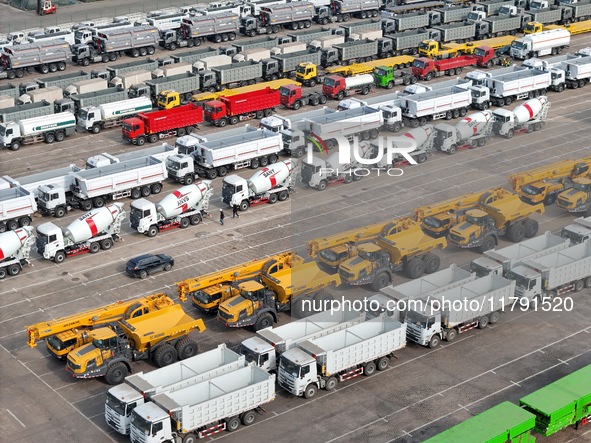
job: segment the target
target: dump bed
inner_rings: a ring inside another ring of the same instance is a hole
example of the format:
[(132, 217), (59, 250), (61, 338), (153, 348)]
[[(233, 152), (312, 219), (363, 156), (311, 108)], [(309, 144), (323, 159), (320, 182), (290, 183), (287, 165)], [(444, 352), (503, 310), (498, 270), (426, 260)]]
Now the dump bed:
[(227, 348), (225, 344), (218, 345), (218, 347), (185, 360), (179, 361), (171, 365), (163, 367), (147, 373), (140, 372), (129, 376), (125, 379), (125, 383), (141, 393), (146, 398), (165, 392), (177, 391), (184, 388), (235, 370), (245, 366), (245, 358), (231, 350)]
[(240, 19), (238, 15), (227, 13), (219, 14), (204, 16), (199, 16), (184, 18), (183, 17), (181, 26), (183, 35), (186, 39), (197, 37), (203, 37), (228, 32), (235, 32), (239, 29)]
[(449, 23), (457, 21), (462, 21), (466, 19), (472, 8), (461, 6), (451, 6), (453, 7), (436, 9), (434, 10), (441, 15), (441, 23)]
[(527, 69), (491, 77), (485, 80), (485, 84), (491, 91), (492, 96), (502, 97), (516, 95), (526, 92), (549, 88), (551, 80), (551, 73), (535, 69)]
[(19, 87), (12, 84), (0, 84), (0, 95), (6, 95), (11, 97), (15, 100), (19, 98), (20, 94)]
[(240, 81), (256, 79), (262, 77), (262, 64), (251, 60), (212, 68), (212, 70), (218, 74), (219, 83), (223, 85)]
[(41, 64), (62, 62), (68, 60), (71, 54), (69, 44), (62, 40), (47, 41), (49, 42), (26, 44), (22, 44), (3, 47), (2, 58), (6, 60), (11, 68), (23, 68), (41, 65)]
[(63, 89), (72, 84), (79, 81), (89, 79), (91, 74), (81, 70), (80, 71), (43, 78), (38, 78), (34, 80), (39, 84), (41, 88), (45, 88), (51, 86), (56, 86)]
[(400, 51), (404, 50), (418, 47), (421, 42), (429, 39), (430, 35), (428, 31), (424, 31), (419, 29), (416, 29), (394, 34), (387, 35), (388, 38), (392, 39), (394, 45), (394, 49)]
[(17, 218), (23, 216), (29, 216), (38, 210), (33, 194), (20, 187), (14, 187), (0, 190), (0, 221), (4, 221)]
[(445, 237), (434, 238), (424, 233), (418, 224), (387, 237), (380, 237), (376, 240), (378, 245), (389, 253), (391, 262), (398, 264), (407, 259), (417, 254), (421, 254), (439, 248), (444, 248), (448, 245)]
[(258, 366), (251, 365), (172, 393), (155, 395), (152, 399), (153, 403), (169, 413), (174, 423), (178, 423), (179, 428), (189, 431), (198, 429), (202, 426), (230, 417), (255, 408), (271, 401), (275, 398), (275, 375), (269, 374)]
[(74, 165), (70, 165), (70, 166), (20, 177), (14, 178), (3, 177), (7, 180), (19, 185), (32, 194), (36, 198), (38, 197), (39, 187), (45, 185), (52, 185), (65, 190), (69, 189), (73, 179), (70, 173), (79, 171), (82, 169)]
[(495, 221), (498, 228), (505, 226), (508, 223), (516, 221), (530, 216), (536, 213), (543, 214), (544, 212), (544, 205), (540, 203), (536, 205), (531, 205), (523, 202), (520, 198), (518, 194), (511, 194), (511, 195), (503, 197), (487, 205), (480, 205), (480, 208), (488, 213)]
[(158, 68), (158, 61), (149, 58), (147, 59), (139, 60), (107, 66), (106, 68), (110, 74), (110, 78), (118, 77), (125, 73), (132, 72), (140, 70), (145, 70), (150, 72)]
[(296, 70), (297, 66), (301, 63), (312, 63), (316, 65), (320, 65), (321, 56), (320, 52), (306, 50), (287, 54), (283, 54), (273, 55), (272, 58), (279, 61), (281, 68), (282, 72), (291, 72)]
[(152, 96), (155, 97), (161, 92), (167, 90), (175, 91), (181, 94), (189, 92), (194, 93), (200, 89), (200, 77), (195, 73), (188, 72), (168, 77), (163, 77), (149, 80), (144, 83), (150, 86)]
[(219, 55), (219, 51), (217, 48), (209, 47), (208, 48), (196, 49), (198, 50), (187, 51), (176, 54), (171, 55), (171, 58), (177, 63), (181, 63), (183, 62), (192, 64), (201, 59)]
[(561, 62), (561, 68), (565, 70), (566, 76), (567, 79), (578, 80), (589, 79), (591, 76), (591, 56), (582, 57)]
[(98, 168), (83, 170), (72, 173), (74, 181), (72, 185), (72, 190), (74, 194), (81, 198), (91, 198), (108, 194), (163, 181), (167, 178), (167, 170), (164, 162), (152, 157), (143, 157)]
[(328, 376), (363, 363), (368, 362), (389, 354), (406, 346), (406, 323), (401, 324), (397, 321), (385, 316), (381, 316), (319, 338), (302, 342), (296, 346), (315, 358), (323, 375)]
[(232, 43), (233, 46), (237, 48), (240, 53), (248, 49), (257, 48), (266, 48), (270, 49), (279, 45), (278, 39), (268, 36), (263, 38), (255, 39), (247, 39), (243, 42), (236, 43)]
[(44, 100), (33, 103), (29, 103), (21, 105), (16, 105), (8, 108), (0, 109), (0, 123), (14, 122), (31, 118), (54, 114), (54, 104)]
[(318, 291), (331, 286), (339, 286), (341, 282), (340, 278), (338, 274), (329, 274), (321, 270), (315, 261), (306, 263), (284, 268), (271, 275), (265, 274), (263, 278), (265, 285), (273, 290), (278, 294), (294, 297)]
[(103, 90), (82, 94), (75, 95), (70, 97), (74, 104), (76, 112), (84, 107), (93, 106), (100, 106), (101, 104), (124, 100), (128, 98), (127, 93), (123, 88), (117, 87), (111, 87)]
[(326, 37), (332, 35), (332, 29), (322, 28), (321, 30), (317, 30), (313, 31), (309, 30), (305, 30), (296, 32), (291, 32), (286, 35), (291, 38), (294, 41), (308, 43), (319, 38)]
[(343, 62), (354, 59), (363, 58), (377, 55), (378, 49), (378, 40), (367, 40), (361, 40), (351, 41), (340, 44), (333, 45), (333, 48), (337, 49), (340, 55), (339, 59)]
[(453, 86), (448, 88), (434, 90), (422, 93), (409, 95), (402, 98), (403, 110), (403, 115), (414, 118), (419, 118), (425, 116), (429, 116), (455, 109), (464, 108), (469, 107), (472, 99), (470, 90), (457, 86)]
[(356, 108), (344, 111), (336, 112), (322, 115), (302, 123), (307, 126), (308, 130), (325, 139), (328, 139), (339, 134), (347, 136), (364, 131), (368, 131), (374, 129), (379, 129), (383, 124), (383, 118), (382, 111), (365, 105), (364, 107)]

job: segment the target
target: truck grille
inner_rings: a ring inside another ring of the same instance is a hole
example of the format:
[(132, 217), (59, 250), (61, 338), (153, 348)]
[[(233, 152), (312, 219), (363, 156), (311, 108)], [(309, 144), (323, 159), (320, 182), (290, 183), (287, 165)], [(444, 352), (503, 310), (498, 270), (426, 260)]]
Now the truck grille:
[(218, 311), (218, 316), (224, 320), (231, 320), (233, 316), (220, 309)]
[(563, 198), (558, 198), (558, 200), (557, 202), (559, 206), (567, 208), (571, 206), (570, 202), (567, 200)]
[(286, 377), (280, 371), (278, 379), (278, 384), (284, 389), (288, 391), (292, 391), (294, 389), (294, 385), (293, 382)]
[(419, 332), (412, 328), (407, 326), (407, 338), (413, 341), (419, 341), (420, 337), (420, 333)]
[(451, 241), (458, 242), (458, 243), (463, 241), (463, 239), (462, 237), (455, 234), (450, 233), (449, 236), (449, 238)]
[(344, 269), (339, 269), (339, 275), (340, 275), (342, 279), (348, 280), (349, 278), (353, 277), (353, 274), (348, 272), (349, 271), (342, 270)]
[(72, 363), (69, 359), (67, 362), (67, 366), (70, 370), (75, 371), (80, 369), (81, 367), (80, 365)]

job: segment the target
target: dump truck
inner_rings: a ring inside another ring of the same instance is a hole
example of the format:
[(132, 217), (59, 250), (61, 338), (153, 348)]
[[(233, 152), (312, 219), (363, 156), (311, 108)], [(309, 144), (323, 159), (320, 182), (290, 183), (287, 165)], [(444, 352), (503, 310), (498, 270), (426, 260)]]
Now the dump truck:
[(6, 275), (12, 276), (16, 276), (22, 271), (23, 267), (30, 265), (29, 259), (31, 250), (35, 242), (35, 238), (33, 234), (33, 228), (29, 226), (24, 226), (13, 230), (0, 232), (0, 280), (6, 277)]
[(169, 50), (174, 50), (180, 47), (187, 47), (200, 46), (207, 39), (217, 43), (230, 41), (234, 41), (239, 30), (240, 20), (239, 16), (231, 13), (224, 13), (215, 15), (186, 17), (182, 19), (181, 28), (177, 30), (167, 30), (160, 33), (159, 46)]
[(215, 67), (227, 65), (232, 63), (232, 57), (227, 55), (221, 54), (208, 57), (202, 58), (195, 62), (192, 67), (193, 72), (198, 72), (206, 70), (210, 70)]
[(130, 196), (134, 199), (160, 193), (162, 187), (162, 183), (167, 177), (166, 167), (163, 161), (153, 157), (142, 157), (100, 167), (70, 172), (72, 183), (69, 188), (63, 188), (52, 184), (44, 185), (39, 188), (39, 207), (42, 213), (61, 217), (72, 208), (79, 208), (88, 212), (92, 207), (101, 208), (109, 201)]
[(564, 60), (560, 65), (560, 69), (564, 70), (565, 74), (565, 82), (568, 87), (572, 89), (575, 89), (583, 87), (591, 80), (591, 56), (586, 56), (576, 59)]
[(428, 14), (420, 13), (412, 13), (408, 14), (404, 14), (399, 16), (393, 16), (390, 18), (383, 20), (382, 27), (384, 33), (393, 33), (422, 28), (428, 28), (433, 23), (430, 23), (430, 18)]
[(225, 88), (232, 88), (240, 86), (244, 86), (256, 83), (256, 79), (261, 78), (263, 73), (263, 64), (251, 60), (250, 61), (240, 62), (214, 67), (210, 70), (206, 70), (199, 73), (201, 81), (201, 91), (218, 92)]
[(370, 74), (361, 75), (352, 77), (343, 77), (335, 75), (329, 75), (324, 78), (322, 91), (324, 95), (332, 99), (342, 100), (345, 97), (351, 94), (359, 93), (366, 96), (371, 90), (374, 83), (374, 77)]
[(485, 146), (486, 142), (490, 139), (490, 135), (493, 127), (493, 113), (490, 111), (482, 111), (477, 113), (471, 114), (463, 119), (454, 126), (445, 123), (434, 125), (435, 133), (434, 146), (438, 151), (446, 152), (451, 155), (458, 151)]
[(475, 38), (480, 39), (485, 39), (507, 35), (515, 35), (523, 27), (524, 16), (518, 15), (500, 15), (498, 16), (488, 16), (474, 21), (476, 28), (476, 33)]
[(332, 34), (327, 36), (321, 37), (311, 41), (308, 45), (309, 49), (316, 51), (320, 51), (323, 49), (329, 48), (336, 44), (341, 44), (345, 43), (345, 36), (340, 34)]
[(293, 348), (300, 342), (321, 337), (365, 321), (365, 314), (354, 311), (337, 311), (333, 312), (323, 311), (278, 327), (271, 327), (257, 331), (257, 335), (242, 341), (239, 350), (240, 354), (245, 355), (247, 362), (252, 362), (269, 372), (275, 372), (281, 355), (285, 352)]
[(551, 233), (548, 231), (543, 234), (500, 249), (494, 249), (484, 252), (484, 256), (474, 259), (470, 265), (470, 272), (474, 273), (479, 277), (491, 274), (500, 275), (506, 277), (512, 269), (527, 260), (535, 260), (540, 257), (568, 248), (571, 245), (569, 240)]
[(237, 54), (233, 57), (230, 63), (235, 62), (241, 62), (253, 60), (253, 61), (258, 62), (271, 56), (271, 50), (267, 48), (251, 48)]
[(176, 228), (184, 229), (191, 225), (196, 225), (201, 223), (203, 217), (207, 215), (209, 201), (213, 194), (213, 188), (210, 181), (203, 181), (198, 183), (185, 186), (164, 197), (157, 205), (143, 198), (132, 202), (130, 213), (130, 224), (133, 229), (150, 237), (155, 237), (159, 232)]
[(125, 435), (130, 433), (131, 419), (131, 412), (137, 407), (149, 402), (156, 395), (165, 393), (174, 392), (236, 370), (246, 366), (245, 357), (227, 348), (225, 344), (220, 344), (218, 347), (195, 356), (147, 373), (140, 372), (126, 377), (123, 383), (108, 389), (105, 404), (105, 422), (119, 433)]
[(268, 87), (260, 90), (225, 97), (221, 97), (217, 100), (209, 101), (204, 104), (204, 117), (206, 121), (220, 127), (224, 127), (228, 124), (235, 125), (242, 121), (254, 118), (261, 118), (265, 116), (269, 116), (274, 108), (280, 105), (280, 95), (279, 91)]
[(275, 399), (275, 377), (252, 363), (247, 366), (174, 392), (164, 393), (153, 396), (150, 402), (135, 408), (132, 413), (130, 434), (133, 442), (152, 443), (164, 441), (180, 441), (192, 438), (204, 438), (225, 430), (236, 431), (242, 424), (249, 425), (255, 422), (259, 408)]
[(527, 35), (519, 39), (514, 40), (511, 44), (510, 54), (512, 58), (517, 59), (524, 60), (530, 57), (537, 57), (550, 54), (554, 55), (558, 54), (570, 45), (570, 33), (565, 29), (553, 29), (551, 30), (543, 31), (539, 33)]
[(302, 89), (299, 85), (292, 84), (280, 86), (279, 91), (281, 104), (285, 107), (289, 109), (297, 110), (306, 105), (317, 106), (320, 104), (326, 104), (327, 98), (324, 94), (317, 92), (312, 92), (304, 94)]
[(386, 370), (395, 352), (406, 346), (407, 325), (383, 315), (322, 337), (303, 341), (299, 343), (293, 348), (283, 353), (280, 359), (277, 377), (279, 385), (292, 395), (301, 396), (311, 400), (316, 394), (318, 389), (333, 390), (342, 382), (360, 375), (372, 376), (377, 369), (381, 371)]
[(493, 111), (493, 126), (492, 130), (494, 134), (502, 136), (508, 139), (512, 138), (515, 134), (536, 132), (540, 130), (544, 127), (550, 105), (548, 98), (542, 95), (517, 106), (512, 112), (504, 109), (497, 109)]
[(104, 376), (108, 384), (120, 384), (132, 370), (131, 362), (145, 359), (152, 359), (159, 368), (174, 363), (177, 359), (184, 360), (197, 355), (197, 343), (187, 335), (194, 330), (201, 332), (206, 329), (202, 319), (195, 319), (186, 314), (179, 303), (164, 308), (133, 318), (119, 320), (116, 325), (123, 332), (119, 334), (109, 327), (98, 328), (89, 332), (92, 338), (91, 342), (70, 352), (68, 358), (66, 369), (74, 378), (92, 378)]
[(126, 141), (139, 146), (143, 146), (146, 142), (155, 143), (160, 139), (173, 136), (182, 136), (186, 134), (194, 132), (198, 124), (203, 122), (203, 108), (197, 106), (193, 104), (187, 104), (175, 108), (145, 113), (140, 113), (135, 117), (125, 119), (121, 122), (122, 130), (122, 137)]
[(11, 187), (4, 189), (0, 189), (0, 232), (10, 231), (14, 231), (21, 227), (29, 226), (32, 221), (32, 216), (37, 210), (37, 205), (33, 193), (22, 187), (17, 183)]
[(146, 97), (140, 97), (116, 102), (103, 104), (93, 107), (88, 107), (80, 109), (77, 120), (78, 126), (91, 133), (97, 134), (103, 129), (108, 129), (113, 127), (120, 126), (123, 119), (129, 117), (133, 116), (141, 112), (150, 112), (152, 109), (152, 103), (150, 99)]
[(216, 48), (212, 47), (203, 47), (203, 48), (187, 51), (177, 54), (171, 54), (171, 58), (177, 63), (189, 63), (193, 64), (201, 59), (215, 56), (220, 55), (220, 51)]
[(413, 61), (412, 70), (413, 75), (422, 80), (430, 81), (433, 78), (445, 75), (450, 76), (455, 75), (459, 75), (464, 67), (475, 66), (490, 68), (496, 63), (496, 57), (495, 52), (492, 48), (484, 46), (478, 46), (472, 55), (466, 55), (439, 60), (433, 60), (427, 57), (418, 58)]
[(307, 44), (316, 39), (333, 35), (333, 30), (329, 28), (324, 28), (324, 27), (319, 30), (306, 30), (295, 32), (291, 32), (286, 35), (290, 38), (295, 42), (303, 42)]
[(591, 216), (591, 174), (588, 174), (587, 177), (580, 177), (573, 180), (573, 187), (570, 189), (562, 192), (558, 195), (557, 202), (558, 207), (568, 212), (583, 213), (585, 217)]
[(122, 75), (130, 72), (143, 71), (147, 71), (151, 72), (159, 67), (158, 61), (154, 59), (149, 58), (147, 59), (137, 60), (119, 64), (107, 66), (105, 69), (109, 72), (109, 81), (117, 77), (121, 77)]
[(50, 144), (56, 141), (61, 142), (68, 136), (75, 132), (76, 118), (72, 112), (62, 112), (60, 113), (26, 119), (14, 122), (9, 122), (0, 124), (0, 143), (5, 147), (13, 151), (17, 151), (23, 145), (44, 142)]
[[(432, 348), (437, 348), (443, 339), (451, 343), (459, 334), (475, 328), (484, 329), (489, 323), (493, 324), (497, 322), (506, 304), (510, 304), (515, 288), (515, 282), (500, 276), (491, 274), (442, 292), (432, 295), (427, 298), (416, 300), (418, 309), (411, 308), (406, 312), (407, 326), (407, 340)], [(461, 303), (461, 309), (450, 308), (455, 303)]]
[(265, 203), (273, 204), (279, 201), (286, 201), (292, 190), (292, 179), (291, 175), (294, 168), (293, 164), (291, 160), (286, 160), (268, 166), (261, 170), (256, 172), (251, 178), (247, 180), (237, 175), (226, 176), (223, 181), (222, 188), (222, 202), (232, 207), (237, 206), (240, 211), (246, 211), (249, 207)]
[(32, 118), (46, 116), (54, 113), (54, 104), (46, 101), (40, 101), (42, 102), (31, 103), (18, 105), (2, 109), (0, 109), (0, 123), (6, 123), (15, 122)]
[(297, 81), (304, 80), (305, 83), (310, 81), (305, 75), (300, 79), (305, 72), (301, 67), (307, 65), (312, 65), (316, 66), (320, 64), (321, 57), (321, 53), (307, 50), (285, 54), (274, 55), (269, 59), (263, 60), (263, 67), (262, 78), (266, 80), (273, 80), (277, 78), (290, 78), (295, 72)]
[(573, 221), (573, 223), (566, 226), (561, 230), (561, 237), (569, 239), (571, 245), (578, 244), (590, 239), (591, 239), (591, 217), (579, 217)]
[(88, 331), (100, 326), (111, 324), (121, 319), (135, 318), (149, 312), (173, 305), (174, 301), (163, 293), (157, 293), (148, 296), (131, 299), (125, 301), (121, 300), (111, 304), (94, 308), (75, 314), (56, 319), (41, 322), (25, 327), (28, 336), (27, 343), (31, 348), (36, 347), (39, 340), (45, 340), (48, 352), (55, 357), (65, 361), (69, 352), (91, 341)]
[[(64, 91), (57, 97), (50, 101), (56, 100), (63, 97), (64, 95), (67, 97), (79, 94), (84, 94), (102, 90), (106, 89), (108, 87), (106, 79), (100, 78), (89, 78), (91, 79), (81, 80), (66, 87)], [(33, 94), (37, 91), (32, 91), (29, 95)], [(48, 88), (43, 88), (38, 91), (42, 91)]]
[(281, 135), (265, 129), (248, 127), (231, 136), (210, 137), (205, 141), (197, 143), (194, 147), (197, 153), (192, 155), (182, 154), (168, 158), (167, 166), (170, 178), (185, 184), (194, 181), (196, 174), (213, 181), (217, 176), (224, 177), (230, 170), (248, 167), (253, 169), (275, 163), (278, 159), (278, 155), (283, 149), (283, 143)]
[(332, 47), (321, 49), (321, 66), (325, 68), (336, 65), (345, 65), (357, 62), (361, 62), (372, 60), (378, 55), (378, 41), (366, 39), (346, 42), (341, 44), (334, 44)]
[(20, 95), (21, 95), (19, 86), (16, 86), (10, 83), (8, 84), (4, 84), (0, 85), (0, 95), (4, 96), (8, 96), (14, 99), (15, 100), (17, 100)]
[(128, 91), (132, 86), (140, 84), (150, 80), (153, 78), (153, 74), (148, 71), (140, 70), (141, 71), (126, 72), (117, 77), (114, 77), (109, 83), (110, 87), (118, 86)]
[[(278, 313), (284, 311), (291, 311), (292, 316), (300, 318), (310, 313), (308, 305), (315, 302), (322, 304), (333, 298), (326, 291), (329, 287), (340, 286), (341, 280), (337, 274), (331, 275), (320, 270), (315, 262), (305, 262), (301, 257), (295, 256), (288, 262), (283, 263), (271, 260), (265, 264), (260, 276), (260, 280), (249, 280), (238, 283), (237, 287), (239, 294), (220, 303), (218, 309), (217, 317), (226, 327), (238, 327), (253, 326), (256, 331), (272, 326), (278, 319)], [(327, 310), (326, 306), (319, 310)]]
[(551, 73), (535, 69), (523, 69), (508, 73), (496, 75), (496, 73), (484, 80), (485, 86), (477, 86), (473, 87), (475, 92), (480, 92), (472, 99), (472, 107), (479, 109), (487, 109), (491, 104), (497, 106), (507, 106), (511, 104), (516, 100), (527, 99), (531, 99), (537, 96), (544, 96), (548, 88), (551, 84)]
[(85, 169), (90, 169), (139, 158), (151, 156), (161, 161), (165, 162), (169, 156), (178, 154), (178, 148), (164, 143), (163, 144), (121, 154), (115, 156), (107, 153), (103, 153), (92, 156), (87, 159), (85, 165)]
[[(330, 16), (333, 22), (335, 20), (339, 22), (343, 21), (347, 21), (352, 17), (363, 19), (370, 17), (378, 17), (381, 4), (379, 0), (335, 0), (330, 3)], [(347, 36), (351, 36), (350, 28)], [(321, 18), (320, 22), (325, 22)]]
[(28, 175), (29, 176), (21, 176), (15, 179), (8, 176), (3, 176), (0, 182), (5, 182), (10, 187), (21, 187), (30, 193), (37, 200), (40, 196), (39, 188), (44, 185), (52, 184), (64, 188), (69, 188), (73, 181), (69, 173), (81, 170), (81, 168), (72, 164), (70, 166)]
[(425, 272), (429, 274), (438, 270), (440, 263), (440, 258), (431, 251), (440, 248), (445, 248), (447, 244), (446, 238), (433, 238), (423, 233), (419, 223), (410, 221), (401, 231), (385, 237), (380, 236), (376, 239), (376, 243), (364, 243), (357, 245), (357, 255), (342, 262), (338, 267), (339, 273), (344, 283), (351, 285), (371, 285), (373, 289), (377, 291), (391, 283), (394, 272), (403, 270), (409, 278), (420, 278)]
[(0, 78), (14, 79), (15, 77), (22, 78), (29, 69), (33, 68), (44, 74), (51, 72), (64, 71), (66, 68), (66, 62), (69, 58), (70, 54), (70, 49), (68, 43), (58, 40), (49, 42), (26, 44), (22, 44), (4, 47), (2, 51)]
[[(56, 86), (63, 89), (72, 84), (78, 81), (85, 80), (90, 78), (90, 73), (81, 70), (75, 72), (67, 73), (54, 76), (47, 77), (35, 79), (41, 88), (46, 88), (50, 86)], [(1, 90), (0, 92), (2, 95), (3, 93)]]
[(72, 47), (72, 61), (83, 66), (87, 66), (91, 63), (114, 61), (124, 53), (135, 58), (139, 56), (153, 55), (158, 44), (158, 32), (157, 28), (150, 26), (135, 26), (127, 28), (110, 29), (99, 32), (93, 38), (92, 44), (77, 44)]
[(97, 253), (100, 249), (109, 250), (119, 238), (120, 229), (126, 214), (121, 203), (115, 203), (106, 206), (94, 209), (80, 217), (62, 230), (51, 222), (42, 224), (37, 227), (37, 252), (46, 259), (61, 263), (68, 257), (86, 253)]
[(420, 43), (431, 38), (431, 34), (429, 30), (415, 29), (393, 34), (388, 34), (387, 38), (392, 41), (392, 55), (398, 55), (409, 54), (414, 55), (418, 53), (418, 47)]
[(533, 303), (540, 303), (571, 292), (578, 292), (591, 287), (591, 241), (583, 242), (541, 257), (524, 261), (510, 271), (507, 276), (516, 282), (515, 295), (521, 298), (526, 299)]
[(457, 23), (453, 23), (432, 27), (431, 39), (441, 43), (454, 42), (460, 43), (474, 39), (475, 35), (476, 35), (475, 24)]
[(201, 84), (201, 78), (197, 73), (187, 72), (177, 75), (147, 80), (143, 83), (133, 85), (129, 90), (129, 98), (137, 98), (143, 96), (147, 96), (151, 98), (154, 105), (162, 109), (170, 109), (191, 101), (191, 97), (200, 90)]
[[(32, 90), (24, 94), (19, 97), (18, 104), (23, 104), (36, 103), (44, 101), (51, 103), (64, 98), (64, 91), (56, 86), (48, 86), (50, 87)], [(106, 88), (106, 82), (101, 79), (101, 80)], [(71, 89), (69, 91), (75, 92), (75, 90)], [(94, 81), (94, 79), (90, 81)]]
[(591, 166), (591, 157), (578, 160), (566, 160), (511, 175), (507, 178), (514, 191), (518, 192), (522, 201), (531, 204), (536, 204), (542, 202), (546, 205), (550, 205), (555, 202), (559, 193), (572, 187), (574, 179), (585, 176), (588, 173)]
[(544, 204), (530, 205), (521, 201), (518, 194), (507, 192), (505, 195), (488, 204), (479, 204), (477, 209), (469, 209), (466, 213), (465, 222), (451, 228), (448, 237), (449, 242), (461, 248), (480, 248), (481, 252), (492, 249), (497, 244), (500, 236), (505, 235), (511, 242), (519, 242), (526, 238), (534, 237), (538, 230), (538, 222), (530, 216), (536, 213), (544, 214)]
[(404, 125), (414, 128), (425, 125), (428, 121), (444, 118), (448, 120), (452, 118), (463, 117), (465, 116), (472, 100), (471, 91), (460, 86), (453, 86), (425, 92), (408, 95), (401, 97), (401, 106)]
[(294, 30), (306, 28), (310, 27), (315, 16), (315, 9), (313, 4), (308, 2), (303, 1), (301, 2), (274, 4), (267, 6), (261, 8), (259, 16), (248, 16), (242, 19), (240, 25), (240, 33), (246, 36), (253, 37), (258, 34), (278, 33), (282, 27)]
[(127, 91), (120, 87), (109, 87), (109, 88), (99, 91), (83, 94), (75, 95), (69, 98), (74, 102), (74, 108), (76, 112), (85, 107), (96, 106), (107, 103), (124, 100), (128, 98)]

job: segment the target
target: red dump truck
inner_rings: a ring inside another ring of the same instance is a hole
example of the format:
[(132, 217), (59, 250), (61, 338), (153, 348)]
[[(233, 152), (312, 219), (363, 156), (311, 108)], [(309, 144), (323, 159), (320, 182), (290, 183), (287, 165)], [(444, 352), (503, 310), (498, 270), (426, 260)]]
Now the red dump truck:
[(438, 60), (433, 60), (426, 57), (421, 57), (414, 60), (412, 66), (412, 74), (419, 79), (428, 81), (433, 78), (445, 75), (459, 75), (464, 67), (472, 66), (476, 66), (489, 68), (496, 64), (496, 58), (494, 49), (484, 46), (476, 48), (473, 55), (464, 55), (456, 57)]
[(255, 118), (262, 118), (271, 115), (274, 108), (280, 105), (280, 91), (268, 87), (261, 90), (247, 92), (226, 97), (222, 96), (216, 100), (208, 101), (204, 105), (205, 120), (217, 126), (223, 127), (228, 124), (235, 125), (240, 121)]
[(193, 103), (169, 109), (145, 113), (140, 113), (135, 117), (122, 120), (122, 135), (123, 139), (129, 142), (141, 146), (147, 141), (153, 144), (162, 138), (173, 136), (179, 137), (192, 132), (196, 131), (196, 125), (203, 122), (203, 109)]

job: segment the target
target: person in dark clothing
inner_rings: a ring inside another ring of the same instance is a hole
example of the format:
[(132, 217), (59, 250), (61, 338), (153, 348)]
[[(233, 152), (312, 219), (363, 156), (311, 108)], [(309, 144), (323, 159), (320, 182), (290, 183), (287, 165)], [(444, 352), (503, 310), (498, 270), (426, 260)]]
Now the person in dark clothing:
[(239, 218), (239, 212), (238, 214), (239, 206), (235, 204), (234, 204), (232, 208), (233, 212), (232, 218), (236, 218), (235, 217)]
[(220, 216), (219, 221), (220, 219), (220, 223), (223, 227), (224, 224), (224, 221), (225, 215), (223, 211), (224, 210), (220, 208)]

